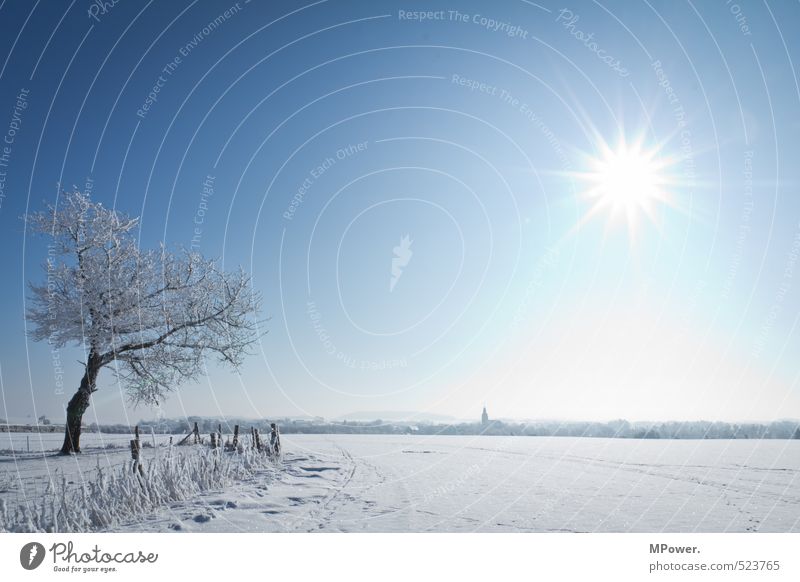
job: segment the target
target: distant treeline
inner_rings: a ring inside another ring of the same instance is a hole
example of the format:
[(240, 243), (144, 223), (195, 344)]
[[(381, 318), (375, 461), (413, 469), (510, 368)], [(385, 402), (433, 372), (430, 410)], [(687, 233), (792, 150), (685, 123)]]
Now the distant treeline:
[[(519, 422), (493, 421), (484, 426), (479, 423), (461, 423), (443, 424), (388, 421), (352, 421), (334, 422), (282, 419), (222, 419), (201, 417), (190, 417), (182, 419), (160, 419), (153, 421), (140, 421), (138, 425), (142, 433), (173, 434), (188, 434), (196, 422), (201, 433), (217, 432), (221, 427), (223, 434), (232, 434), (236, 424), (243, 433), (254, 427), (267, 432), (271, 422), (277, 423), (283, 434), (398, 434), (453, 435), (529, 436), (556, 436), (612, 438), (661, 439), (800, 439), (800, 421), (788, 420), (765, 423), (736, 423), (703, 421), (631, 422), (624, 420), (605, 422), (575, 422), (543, 421)], [(0, 423), (0, 432), (63, 432), (63, 425), (11, 425)], [(84, 431), (121, 434), (133, 433), (133, 427), (124, 424), (98, 425), (93, 423), (84, 427)]]
[[(486, 426), (476, 423), (457, 423), (447, 424), (371, 421), (353, 421), (333, 422), (280, 419), (229, 419), (225, 421), (212, 418), (190, 417), (186, 419), (163, 419), (156, 421), (140, 421), (141, 431), (174, 434), (188, 433), (196, 421), (201, 434), (216, 431), (221, 424), (223, 433), (232, 434), (234, 425), (238, 424), (242, 430), (254, 427), (262, 431), (268, 430), (271, 422), (276, 422), (283, 434), (398, 434), (528, 436), (561, 436), (611, 438), (668, 439), (800, 439), (800, 421), (789, 420), (766, 423), (736, 423), (703, 421), (633, 422), (618, 420), (607, 422), (577, 422), (537, 421), (522, 423), (515, 422), (493, 421)], [(130, 427), (121, 425), (99, 427), (101, 432), (130, 432)], [(86, 430), (99, 430), (95, 425), (90, 425)]]
[(64, 425), (55, 425), (49, 424), (45, 425), (41, 424), (26, 425), (16, 424), (8, 424), (4, 422), (0, 422), (0, 432), (15, 432), (48, 433), (64, 432)]
[(424, 434), (470, 434), (540, 436), (559, 436), (611, 438), (664, 439), (800, 439), (800, 421), (778, 421), (765, 424), (757, 423), (736, 423), (701, 421), (634, 422), (618, 420), (604, 423), (596, 422), (573, 422), (541, 421), (525, 423), (515, 423), (496, 421), (490, 422), (486, 428), (479, 424), (427, 427), (419, 427)]

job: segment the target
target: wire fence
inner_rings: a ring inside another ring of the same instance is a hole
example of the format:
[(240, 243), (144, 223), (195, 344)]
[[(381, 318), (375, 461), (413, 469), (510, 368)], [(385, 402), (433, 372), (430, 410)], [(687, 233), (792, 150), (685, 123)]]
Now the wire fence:
[[(255, 428), (240, 438), (238, 432), (225, 438), (219, 433), (213, 433), (206, 439), (196, 430), (182, 439), (173, 435), (103, 435), (82, 447), (84, 453), (80, 455), (62, 456), (44, 448), (37, 453), (12, 453), (0, 459), (0, 531), (92, 531), (118, 521), (133, 510), (142, 511), (155, 508), (159, 501), (176, 501), (216, 486), (224, 486), (260, 468), (273, 467), (281, 456), (270, 441), (262, 439)], [(20, 442), (26, 435), (16, 434), (9, 442)], [(135, 477), (143, 490), (139, 491), (129, 480)], [(178, 441), (191, 446), (178, 446)]]

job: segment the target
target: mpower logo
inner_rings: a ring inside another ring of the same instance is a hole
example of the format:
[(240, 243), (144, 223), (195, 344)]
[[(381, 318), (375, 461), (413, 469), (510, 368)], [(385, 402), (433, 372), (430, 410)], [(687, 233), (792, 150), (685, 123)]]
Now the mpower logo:
[(30, 542), (23, 546), (20, 552), (20, 562), (23, 568), (27, 570), (33, 570), (39, 567), (43, 562), (46, 553), (43, 545), (37, 542)]

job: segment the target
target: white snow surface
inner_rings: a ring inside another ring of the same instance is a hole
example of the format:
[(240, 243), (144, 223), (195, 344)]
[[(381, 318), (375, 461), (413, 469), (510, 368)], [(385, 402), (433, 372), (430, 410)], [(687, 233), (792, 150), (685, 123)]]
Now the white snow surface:
[[(283, 435), (284, 458), (278, 470), (262, 471), (221, 491), (209, 491), (186, 501), (177, 502), (114, 527), (113, 531), (134, 532), (180, 531), (185, 532), (486, 532), (800, 532), (800, 440), (653, 440), (534, 437), (346, 435)], [(11, 505), (22, 497), (40, 494), (56, 470), (76, 483), (91, 479), (97, 465), (113, 466), (130, 461), (127, 449), (100, 449), (108, 441), (125, 444), (130, 436), (107, 438), (101, 443), (86, 443), (80, 457), (0, 454), (0, 499)], [(164, 447), (143, 450), (143, 456), (162, 454)]]

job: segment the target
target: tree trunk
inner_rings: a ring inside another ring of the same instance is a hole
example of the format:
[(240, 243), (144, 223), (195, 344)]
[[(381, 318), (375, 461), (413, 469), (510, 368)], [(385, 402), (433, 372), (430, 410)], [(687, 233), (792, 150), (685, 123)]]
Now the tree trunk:
[(85, 373), (78, 390), (69, 401), (66, 412), (65, 437), (60, 454), (65, 455), (76, 453), (80, 453), (80, 440), (82, 420), (83, 415), (90, 405), (91, 394), (96, 390), (96, 380), (101, 366), (99, 356), (94, 352), (90, 354)]

